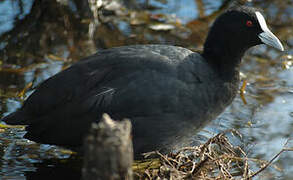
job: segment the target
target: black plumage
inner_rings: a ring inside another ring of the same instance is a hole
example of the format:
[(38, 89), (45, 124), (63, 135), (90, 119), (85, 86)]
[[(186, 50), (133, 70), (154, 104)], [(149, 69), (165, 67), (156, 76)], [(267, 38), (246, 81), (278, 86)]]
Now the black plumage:
[[(176, 146), (195, 134), (197, 130), (216, 117), (231, 103), (237, 92), (239, 84), (239, 67), (242, 57), (247, 49), (255, 45), (265, 43), (282, 50), (283, 48), (279, 41), (275, 36), (268, 33), (268, 29), (265, 29), (260, 17), (253, 8), (241, 7), (229, 10), (216, 19), (207, 37), (202, 55), (181, 47), (162, 45), (140, 45), (119, 47), (101, 51), (80, 61), (69, 68), (44, 81), (24, 103), (22, 107), (2, 120), (10, 124), (23, 124), (27, 125), (25, 138), (41, 143), (54, 144), (66, 146), (80, 146), (89, 129), (91, 123), (100, 119), (102, 113), (107, 113), (115, 119), (130, 118), (133, 125), (133, 136), (134, 150), (136, 154), (157, 149), (166, 150)], [(265, 39), (268, 35), (272, 39)]]

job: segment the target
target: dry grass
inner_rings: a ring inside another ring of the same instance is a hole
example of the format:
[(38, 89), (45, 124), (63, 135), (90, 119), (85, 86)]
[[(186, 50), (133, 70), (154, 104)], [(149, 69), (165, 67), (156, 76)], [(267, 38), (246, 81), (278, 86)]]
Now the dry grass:
[[(226, 135), (229, 132), (235, 135), (241, 136), (236, 130), (230, 130), (225, 132), (217, 134), (217, 135), (211, 138), (205, 143), (198, 146), (183, 148), (176, 153), (171, 153), (167, 155), (164, 155), (158, 152), (153, 152), (146, 154), (146, 156), (155, 155), (159, 157), (159, 158), (146, 161), (145, 162), (136, 164), (133, 168), (136, 175), (136, 179), (184, 179), (197, 179), (212, 180), (235, 179), (239, 179), (250, 180), (272, 164), (272, 163), (283, 151), (293, 151), (291, 148), (284, 148), (269, 161), (265, 161), (257, 159), (248, 158), (246, 153), (238, 146), (232, 145)], [(250, 167), (250, 163), (258, 164), (260, 167), (255, 173)]]

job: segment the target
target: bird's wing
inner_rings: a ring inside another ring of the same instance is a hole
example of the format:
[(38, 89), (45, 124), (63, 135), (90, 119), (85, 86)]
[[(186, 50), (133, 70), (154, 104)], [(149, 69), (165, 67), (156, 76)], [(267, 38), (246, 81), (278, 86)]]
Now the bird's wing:
[[(101, 96), (106, 95), (103, 91), (108, 89), (102, 87), (102, 80), (106, 77), (108, 73), (112, 71), (111, 67), (101, 67), (104, 69), (99, 69), (94, 72), (87, 72), (87, 68), (85, 66), (84, 68), (72, 67), (48, 79), (39, 85), (39, 86), (29, 98), (25, 102), (22, 109), (28, 112), (37, 116), (41, 116), (52, 111), (57, 108), (61, 108), (64, 104), (80, 101), (90, 95), (86, 93), (90, 93), (94, 87)], [(98, 84), (101, 83), (101, 85)]]
[[(81, 61), (69, 68), (44, 81), (24, 103), (21, 109), (3, 119), (5, 121), (11, 124), (32, 124), (41, 116), (46, 115), (50, 116), (50, 113), (58, 109), (62, 111), (63, 107), (69, 106), (70, 110), (70, 104), (78, 104), (81, 109), (76, 110), (81, 113), (88, 110), (88, 108), (92, 107), (97, 110), (98, 109), (102, 111), (109, 103), (113, 94), (117, 87), (127, 86), (128, 81), (135, 77), (130, 75), (140, 71), (144, 71), (149, 69), (153, 69), (156, 71), (160, 71), (160, 69), (168, 69), (168, 64), (163, 62), (169, 59), (168, 58), (157, 53), (153, 53), (149, 51), (145, 51), (137, 52), (135, 48), (132, 52), (130, 49), (123, 50), (112, 53), (111, 51), (102, 52), (102, 55), (95, 55)], [(113, 82), (120, 78), (120, 82)], [(128, 78), (123, 79), (124, 76)]]

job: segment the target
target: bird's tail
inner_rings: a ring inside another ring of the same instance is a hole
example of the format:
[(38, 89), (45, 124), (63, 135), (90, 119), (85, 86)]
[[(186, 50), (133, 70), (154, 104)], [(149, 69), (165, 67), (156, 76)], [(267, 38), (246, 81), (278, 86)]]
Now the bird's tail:
[(1, 121), (3, 121), (8, 124), (13, 125), (24, 125), (28, 124), (26, 122), (27, 116), (23, 111), (19, 110), (17, 110), (17, 111), (10, 114), (2, 118)]

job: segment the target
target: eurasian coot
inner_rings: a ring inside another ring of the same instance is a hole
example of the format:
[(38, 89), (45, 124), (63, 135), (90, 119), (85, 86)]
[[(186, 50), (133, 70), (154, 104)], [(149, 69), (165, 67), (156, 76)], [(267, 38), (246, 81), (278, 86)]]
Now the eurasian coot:
[(101, 51), (82, 60), (45, 81), (31, 94), (20, 109), (2, 119), (9, 124), (21, 124), (28, 125), (26, 128), (27, 132), (24, 137), (37, 142), (67, 146), (80, 146), (89, 129), (91, 123), (100, 119), (102, 113), (107, 113), (114, 119), (130, 118), (132, 122), (134, 150), (136, 154), (157, 149), (168, 149), (185, 140), (194, 134), (208, 122), (216, 117), (231, 103), (237, 92), (239, 84), (239, 67), (243, 54), (249, 47), (264, 43), (283, 51), (283, 47), (278, 39), (268, 28), (262, 14), (253, 8), (243, 7), (238, 7), (226, 11), (216, 19), (207, 37), (202, 55), (181, 47), (162, 45), (140, 45), (119, 47)]

